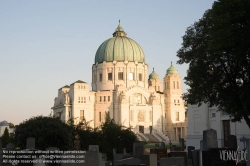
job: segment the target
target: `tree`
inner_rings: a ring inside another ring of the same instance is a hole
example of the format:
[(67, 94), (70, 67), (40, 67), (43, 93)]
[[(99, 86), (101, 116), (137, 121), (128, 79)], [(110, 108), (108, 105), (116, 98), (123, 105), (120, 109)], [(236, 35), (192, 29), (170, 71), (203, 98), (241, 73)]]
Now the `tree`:
[(184, 99), (190, 104), (200, 104), (203, 102), (209, 103), (210, 106), (217, 106), (219, 111), (224, 111), (228, 113), (234, 122), (244, 119), (249, 127), (250, 129), (250, 121), (249, 117), (250, 113), (250, 84), (249, 80), (250, 72), (250, 0), (221, 0), (214, 2), (212, 9), (207, 10), (199, 21), (188, 27), (184, 36), (183, 39), (182, 47), (178, 50), (177, 55), (179, 57), (178, 64), (189, 63), (189, 68), (184, 82), (190, 87), (184, 95)]
[(61, 150), (67, 150), (72, 148), (72, 146), (69, 141), (71, 141), (69, 137), (71, 137), (71, 135), (72, 127), (63, 122), (59, 119), (57, 118), (38, 116), (39, 117), (34, 117), (27, 120), (16, 126), (14, 138), (17, 146), (20, 146), (21, 150), (26, 148), (26, 139), (29, 137), (34, 137), (36, 140), (36, 149), (44, 150), (49, 147), (54, 146), (52, 147), (57, 147)]
[(6, 127), (2, 136), (1, 135), (2, 142), (2, 146), (5, 147), (6, 147), (7, 144), (11, 142), (11, 139), (9, 133), (8, 128)]
[(114, 120), (110, 118), (109, 114), (106, 113), (106, 117), (105, 122), (101, 125), (100, 130), (101, 128), (101, 138), (102, 140), (100, 149), (107, 155), (108, 160), (112, 160), (113, 158), (113, 148), (116, 147), (117, 143), (117, 137), (120, 136), (123, 138), (124, 143), (124, 147), (126, 147), (126, 150), (128, 153), (133, 152), (133, 142), (134, 142), (138, 141), (136, 136), (135, 133), (132, 132), (131, 128), (125, 128), (125, 127), (121, 125), (116, 123)]
[(9, 122), (11, 123), (7, 123), (9, 124), (9, 128), (14, 128), (15, 127), (13, 123)]

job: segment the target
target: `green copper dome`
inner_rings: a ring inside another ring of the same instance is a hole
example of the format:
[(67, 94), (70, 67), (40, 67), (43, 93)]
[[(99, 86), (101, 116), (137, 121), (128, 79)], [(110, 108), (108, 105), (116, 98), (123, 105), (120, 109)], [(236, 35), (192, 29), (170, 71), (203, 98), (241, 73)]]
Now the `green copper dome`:
[(95, 63), (101, 63), (104, 61), (108, 62), (117, 61), (123, 61), (134, 62), (136, 61), (141, 63), (145, 62), (145, 57), (142, 49), (138, 43), (131, 39), (125, 36), (127, 35), (119, 23), (118, 27), (117, 28), (113, 34), (113, 37), (103, 42), (99, 47), (96, 53), (95, 58)]
[(153, 67), (153, 72), (149, 75), (149, 79), (159, 79), (159, 75), (154, 71), (154, 69)]
[(176, 68), (172, 65), (172, 61), (171, 64), (171, 65), (167, 70), (167, 74), (178, 74), (178, 72)]

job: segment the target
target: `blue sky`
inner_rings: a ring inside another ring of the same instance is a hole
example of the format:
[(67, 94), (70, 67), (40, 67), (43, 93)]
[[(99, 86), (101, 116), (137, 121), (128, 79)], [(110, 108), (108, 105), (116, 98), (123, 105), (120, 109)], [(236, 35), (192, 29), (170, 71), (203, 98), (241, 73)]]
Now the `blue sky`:
[[(140, 44), (145, 54), (147, 64), (149, 64), (149, 75), (154, 67), (162, 80), (172, 60), (174, 65), (178, 70), (181, 77), (185, 78), (188, 65), (176, 65), (177, 58), (176, 53), (181, 46), (182, 38), (188, 26), (199, 20), (202, 16), (204, 12), (212, 7), (213, 0), (191, 0), (187, 1), (183, 0), (141, 1), (111, 1), (55, 0), (52, 1), (48, 0), (37, 1), (29, 0), (18, 1), (14, 0), (1, 0), (0, 4), (0, 103), (1, 107), (0, 112), (0, 121), (5, 120), (17, 124), (31, 117), (39, 115), (49, 115), (59, 88), (65, 85), (68, 85), (78, 80), (86, 81), (90, 86), (91, 82), (91, 68), (94, 61), (96, 50), (103, 41), (111, 37), (118, 24), (118, 20), (121, 19), (121, 24), (128, 36)], [(183, 91), (185, 92), (188, 87), (183, 83)]]

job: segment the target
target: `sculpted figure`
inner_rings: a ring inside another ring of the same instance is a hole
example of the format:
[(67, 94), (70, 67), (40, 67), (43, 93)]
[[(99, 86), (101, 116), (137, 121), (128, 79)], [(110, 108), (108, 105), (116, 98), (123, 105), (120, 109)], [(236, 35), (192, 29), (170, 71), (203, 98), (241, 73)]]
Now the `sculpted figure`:
[(70, 102), (69, 96), (67, 91), (64, 95), (65, 95), (65, 104), (69, 104)]
[(58, 99), (59, 98), (55, 97), (54, 102), (54, 106), (58, 104)]

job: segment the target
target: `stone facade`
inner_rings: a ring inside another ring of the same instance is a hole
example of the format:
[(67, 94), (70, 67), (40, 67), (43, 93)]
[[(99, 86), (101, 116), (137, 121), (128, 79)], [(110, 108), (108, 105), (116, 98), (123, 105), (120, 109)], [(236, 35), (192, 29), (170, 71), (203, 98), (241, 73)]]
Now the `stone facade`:
[[(138, 44), (131, 45), (131, 48), (127, 46), (130, 43), (117, 43), (111, 46), (106, 40), (98, 49), (95, 59), (95, 63), (92, 67), (92, 90), (87, 83), (79, 80), (71, 84), (70, 86), (66, 85), (58, 90), (58, 95), (55, 99), (54, 107), (52, 107), (54, 116), (60, 117), (62, 121), (67, 121), (71, 118), (76, 119), (76, 123), (84, 118), (90, 122), (90, 127), (97, 127), (105, 121), (105, 115), (107, 114), (118, 123), (127, 127), (131, 127), (135, 133), (163, 133), (168, 136), (171, 141), (178, 140), (180, 135), (184, 139), (187, 126), (185, 116), (185, 112), (184, 103), (182, 99), (181, 79), (176, 69), (171, 65), (166, 74), (163, 80), (164, 86), (154, 70), (148, 77), (148, 66), (144, 60), (144, 52), (134, 52), (136, 46), (138, 51), (142, 50)], [(126, 38), (126, 34), (119, 24), (117, 31), (122, 32), (123, 36), (119, 36), (119, 32), (113, 37), (123, 41), (132, 40)], [(126, 61), (132, 58), (141, 60), (139, 61)], [(118, 49), (116, 55), (111, 49)], [(129, 55), (126, 57), (128, 53), (134, 54), (134, 58)], [(115, 55), (110, 56), (108, 51)], [(124, 51), (120, 53), (121, 47)], [(111, 57), (113, 61), (108, 61)], [(100, 54), (104, 51), (105, 55)], [(111, 38), (112, 40), (117, 41)]]

